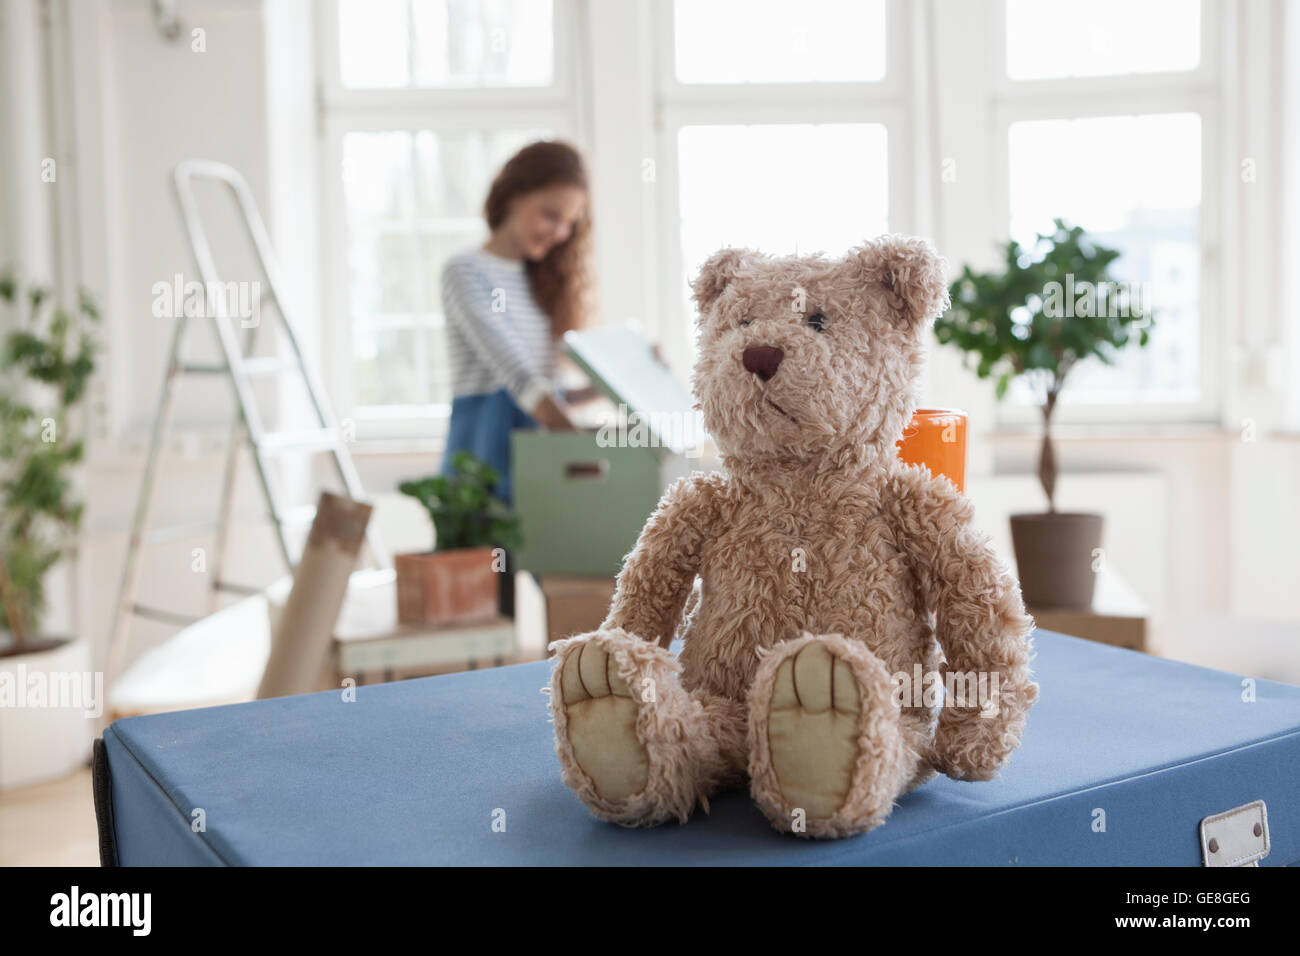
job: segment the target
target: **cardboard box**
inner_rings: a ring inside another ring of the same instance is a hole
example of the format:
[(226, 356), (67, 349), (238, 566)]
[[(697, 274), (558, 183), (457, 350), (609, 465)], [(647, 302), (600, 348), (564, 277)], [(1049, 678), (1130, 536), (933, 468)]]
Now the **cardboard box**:
[(649, 344), (630, 328), (618, 327), (566, 334), (566, 351), (623, 414), (621, 422), (592, 432), (515, 431), (512, 436), (512, 477), (515, 509), (521, 519), (524, 544), (517, 554), (518, 568), (544, 576), (614, 578), (665, 489), (676, 479), (713, 466), (706, 457), (708, 444), (689, 392), (654, 355)]
[(545, 601), (548, 642), (595, 630), (599, 627), (607, 614), (615, 592), (615, 580), (611, 578), (550, 577), (541, 579), (540, 584)]
[(550, 642), (597, 629), (606, 616), (615, 591), (615, 580), (611, 578), (567, 577), (545, 577), (538, 579), (521, 571), (516, 580), (516, 623), (518, 630), (518, 648), (521, 653), (547, 657), (546, 648)]
[(1028, 608), (1039, 628), (1116, 646), (1145, 652), (1149, 650), (1147, 643), (1148, 609), (1136, 594), (1115, 572), (1103, 571), (1098, 574), (1092, 609), (1086, 610), (1048, 609)]

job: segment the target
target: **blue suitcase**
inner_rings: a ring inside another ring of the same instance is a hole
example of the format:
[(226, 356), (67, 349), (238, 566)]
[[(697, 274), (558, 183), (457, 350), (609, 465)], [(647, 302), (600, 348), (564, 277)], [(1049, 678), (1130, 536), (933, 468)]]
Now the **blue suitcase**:
[(1256, 681), (1039, 630), (1034, 671), (1041, 690), (1019, 750), (997, 781), (961, 784), (940, 776), (902, 799), (885, 825), (863, 836), (836, 842), (809, 842), (775, 833), (742, 790), (719, 797), (687, 824), (632, 831), (594, 820), (561, 781), (542, 693), (551, 666), (547, 662), (359, 688), (353, 703), (334, 692), (117, 720), (97, 742), (94, 777), (103, 863), (127, 865), (576, 864), (1117, 865), (1288, 864), (1300, 861), (1300, 687)]

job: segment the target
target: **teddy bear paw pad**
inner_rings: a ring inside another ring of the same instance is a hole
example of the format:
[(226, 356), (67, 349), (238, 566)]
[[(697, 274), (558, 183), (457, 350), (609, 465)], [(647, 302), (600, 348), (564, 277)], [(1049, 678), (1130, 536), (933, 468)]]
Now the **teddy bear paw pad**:
[(790, 806), (802, 809), (810, 819), (827, 819), (840, 809), (850, 791), (857, 757), (861, 704), (858, 683), (846, 661), (834, 655), (824, 644), (811, 643), (781, 663), (777, 671), (769, 708), (767, 729), (771, 760), (782, 794)]
[(648, 775), (648, 762), (645, 749), (636, 732), (637, 705), (625, 680), (619, 676), (617, 663), (605, 649), (595, 642), (589, 641), (571, 648), (565, 660), (562, 678), (562, 702), (566, 711), (568, 737), (578, 764), (589, 777), (601, 797), (610, 801), (623, 800), (644, 790)]

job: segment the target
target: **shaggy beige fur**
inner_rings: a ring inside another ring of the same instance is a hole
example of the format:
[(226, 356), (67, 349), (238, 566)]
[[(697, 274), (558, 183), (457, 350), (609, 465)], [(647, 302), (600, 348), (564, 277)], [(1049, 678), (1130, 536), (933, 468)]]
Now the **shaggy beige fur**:
[[(693, 391), (725, 463), (725, 473), (692, 476), (668, 489), (624, 565), (610, 612), (599, 631), (561, 641), (551, 689), (563, 779), (596, 815), (627, 826), (683, 819), (714, 792), (745, 783), (775, 828), (818, 838), (861, 833), (883, 823), (896, 799), (939, 772), (960, 780), (987, 780), (996, 774), (1016, 747), (1038, 688), (1030, 680), (1030, 630), (1017, 584), (973, 527), (971, 505), (948, 483), (898, 461), (895, 444), (914, 411), (928, 323), (947, 306), (942, 261), (922, 240), (888, 235), (853, 250), (844, 258), (780, 257), (727, 248), (708, 259), (694, 285), (701, 335)], [(1000, 696), (996, 716), (981, 716), (976, 707), (928, 706), (894, 699), (892, 675), (912, 672), (917, 663), (926, 671), (997, 672)], [(626, 681), (625, 731), (620, 737), (611, 719), (567, 719)], [(790, 694), (791, 674), (816, 665), (819, 682), (851, 674), (855, 687)], [(785, 791), (830, 795), (839, 808), (808, 815)], [(699, 603), (683, 615), (697, 575), (702, 583)], [(679, 662), (665, 649), (676, 635), (685, 641)], [(601, 793), (621, 793), (634, 779), (642, 789), (613, 799)], [(605, 756), (583, 767), (578, 752)], [(626, 748), (628, 754), (602, 754), (601, 747)], [(801, 658), (813, 643), (825, 649)]]

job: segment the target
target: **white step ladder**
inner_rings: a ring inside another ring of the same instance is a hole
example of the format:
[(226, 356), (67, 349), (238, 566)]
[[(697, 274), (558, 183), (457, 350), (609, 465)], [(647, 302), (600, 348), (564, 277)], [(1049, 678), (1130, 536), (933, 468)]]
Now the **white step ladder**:
[[(220, 591), (248, 595), (260, 589), (225, 580), (222, 566), (229, 532), (239, 448), (246, 438), (287, 570), (297, 565), (288, 529), (309, 525), (315, 507), (285, 509), (278, 500), (270, 473), (271, 461), (289, 453), (330, 453), (346, 494), (356, 500), (364, 497), (360, 479), (316, 373), (305, 361), (293, 325), (283, 306), (279, 269), (266, 227), (247, 182), (232, 166), (214, 161), (188, 160), (178, 164), (174, 173), (177, 201), (205, 291), (220, 282), (208, 238), (200, 217), (193, 187), (196, 180), (206, 180), (225, 185), (233, 193), (266, 284), (258, 306), (259, 318), (269, 303), (278, 317), (289, 354), (283, 358), (252, 355), (260, 320), (245, 328), (242, 346), (228, 307), (201, 319), (215, 327), (224, 362), (195, 363), (185, 360), (183, 345), (191, 321), (182, 306), (175, 321), (169, 357), (154, 422), (126, 556), (106, 664), (106, 684), (118, 676), (128, 640), (131, 619), (135, 616), (184, 626), (200, 618), (165, 609), (137, 604), (142, 546), (212, 533), (214, 537), (209, 612), (217, 610)], [(177, 382), (185, 375), (227, 376), (232, 386), (238, 411), (227, 447), (218, 516), (215, 521), (155, 529), (147, 527), (160, 452), (170, 421)], [(257, 377), (299, 375), (310, 399), (317, 426), (302, 431), (268, 431), (256, 404), (251, 381)], [(392, 563), (373, 527), (367, 531), (367, 545), (375, 565), (388, 568)]]

